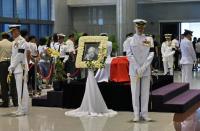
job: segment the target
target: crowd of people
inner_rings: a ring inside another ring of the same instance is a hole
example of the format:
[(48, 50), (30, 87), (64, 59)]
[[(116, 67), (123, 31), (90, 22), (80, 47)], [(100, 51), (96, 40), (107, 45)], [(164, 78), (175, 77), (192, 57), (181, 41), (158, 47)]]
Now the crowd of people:
[[(75, 62), (77, 50), (77, 42), (74, 34), (70, 34), (67, 38), (67, 41), (65, 35), (61, 33), (57, 33), (47, 38), (40, 38), (38, 41), (35, 36), (31, 36), (28, 32), (20, 29), (20, 25), (9, 25), (11, 36), (5, 32), (1, 34), (0, 49), (0, 77), (1, 91), (3, 103), (0, 106), (3, 107), (9, 107), (9, 95), (12, 96), (13, 105), (18, 106), (18, 110), (14, 114), (19, 116), (28, 114), (28, 102), (29, 94), (40, 94), (41, 89), (45, 87), (39, 87), (44, 81), (46, 85), (45, 88), (49, 88), (52, 83), (52, 77), (57, 59), (51, 56), (51, 51), (59, 53), (59, 60), (63, 64), (66, 77), (69, 77), (75, 70)], [(134, 112), (135, 116), (134, 121), (139, 121), (141, 116), (146, 122), (151, 120), (148, 115), (148, 100), (150, 84), (151, 67), (154, 69), (158, 69), (158, 63), (160, 55), (158, 42), (156, 42), (154, 34), (152, 37), (144, 35), (144, 31), (147, 21), (140, 19), (134, 20), (136, 34), (131, 33), (127, 34), (127, 38), (123, 44), (124, 50), (124, 55), (127, 55), (129, 62), (129, 72), (131, 83), (131, 88)], [(192, 74), (191, 72), (200, 54), (200, 39), (195, 39), (192, 43), (192, 31), (186, 29), (180, 41), (176, 36), (172, 41), (172, 34), (165, 34), (165, 40), (161, 46), (161, 53), (164, 70), (164, 75), (174, 75), (174, 64), (177, 69), (181, 64), (182, 74), (182, 82), (186, 82), (191, 83)], [(85, 55), (83, 59), (88, 60), (96, 60), (98, 52), (97, 53), (96, 47), (88, 46), (85, 51)], [(139, 109), (139, 92), (141, 92), (141, 104), (142, 110)], [(108, 41), (107, 47), (112, 48), (112, 43)], [(112, 49), (107, 50), (111, 53)], [(43, 81), (40, 84), (39, 79)], [(85, 32), (83, 36), (87, 35)], [(101, 35), (105, 37), (105, 34)]]
[[(44, 37), (37, 39), (36, 36), (32, 36), (28, 31), (24, 30), (20, 30), (20, 25), (9, 25), (9, 32), (5, 32), (1, 33), (0, 46), (0, 66), (1, 68), (0, 73), (3, 75), (0, 75), (1, 92), (2, 100), (3, 101), (0, 107), (9, 107), (10, 103), (9, 97), (12, 96), (12, 101), (14, 106), (18, 106), (18, 110), (13, 114), (22, 115), (27, 114), (28, 110), (28, 96), (37, 96), (41, 94), (42, 89), (52, 88), (54, 74), (56, 69), (56, 62), (58, 61), (62, 64), (64, 72), (64, 78), (73, 77), (85, 77), (85, 75), (82, 75), (80, 69), (75, 69), (75, 63), (77, 51), (78, 43), (78, 38), (76, 38), (75, 34), (71, 34), (67, 36), (62, 33), (56, 33), (48, 37)], [(98, 53), (96, 47), (89, 46), (85, 50), (85, 55), (84, 60), (96, 60)], [(58, 57), (52, 56), (52, 52), (56, 52), (60, 56)], [(101, 33), (100, 36), (107, 36), (107, 33)], [(82, 36), (86, 36), (89, 34), (83, 33)]]
[(133, 121), (137, 122), (142, 119), (146, 121), (151, 121), (148, 115), (148, 108), (150, 80), (150, 67), (152, 67), (153, 71), (156, 69), (161, 69), (158, 66), (159, 57), (162, 57), (162, 61), (164, 69), (164, 75), (174, 75), (174, 68), (178, 70), (181, 68), (182, 74), (182, 82), (191, 84), (192, 80), (192, 68), (196, 68), (197, 62), (197, 58), (199, 54), (199, 49), (200, 41), (197, 42), (197, 39), (192, 42), (192, 37), (193, 31), (185, 29), (184, 35), (182, 33), (180, 40), (177, 36), (172, 39), (172, 34), (164, 34), (165, 40), (160, 46), (162, 48), (159, 48), (159, 44), (155, 40), (155, 35), (152, 36), (153, 40), (148, 40), (150, 35), (144, 35), (144, 31), (147, 21), (141, 19), (137, 19), (133, 21), (135, 24), (135, 29), (136, 33), (134, 34), (130, 33), (126, 35), (127, 39), (124, 41), (123, 46), (124, 55), (127, 55), (129, 62), (129, 73), (131, 81), (131, 85), (132, 99), (134, 111), (134, 117)]
[(51, 55), (48, 51), (48, 49), (52, 49), (59, 53), (59, 60), (63, 63), (64, 67), (65, 74), (72, 74), (75, 70), (75, 66), (76, 48), (77, 48), (74, 34), (70, 34), (67, 38), (63, 33), (57, 33), (52, 36), (48, 38), (42, 38), (38, 39), (34, 36), (30, 35), (26, 30), (20, 30), (20, 25), (9, 25), (9, 32), (5, 32), (1, 33), (0, 50), (0, 68), (1, 68), (0, 72), (1, 94), (3, 103), (0, 106), (1, 107), (9, 107), (10, 103), (9, 96), (12, 96), (12, 101), (14, 106), (18, 106), (18, 110), (13, 114), (22, 115), (28, 113), (28, 99), (29, 95), (40, 95), (43, 88), (50, 88), (52, 84), (52, 75), (54, 71), (54, 64), (56, 60)]

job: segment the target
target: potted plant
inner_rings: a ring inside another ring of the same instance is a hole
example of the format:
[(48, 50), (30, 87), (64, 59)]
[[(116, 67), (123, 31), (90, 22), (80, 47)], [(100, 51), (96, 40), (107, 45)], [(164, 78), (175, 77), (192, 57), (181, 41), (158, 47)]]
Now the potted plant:
[(117, 52), (119, 47), (117, 42), (116, 37), (115, 35), (110, 35), (108, 39), (108, 40), (112, 42), (112, 56), (117, 56)]
[(57, 51), (50, 48), (47, 49), (47, 54), (51, 57), (53, 58), (53, 64), (54, 68), (52, 77), (53, 85), (54, 90), (57, 91), (61, 91), (62, 89), (65, 78), (64, 75), (65, 77), (64, 64), (61, 62), (60, 57), (60, 53)]
[(55, 62), (53, 78), (53, 87), (55, 91), (61, 91), (63, 88), (63, 84), (65, 79), (64, 75), (65, 76), (64, 66), (60, 59), (58, 57), (56, 61), (57, 62)]

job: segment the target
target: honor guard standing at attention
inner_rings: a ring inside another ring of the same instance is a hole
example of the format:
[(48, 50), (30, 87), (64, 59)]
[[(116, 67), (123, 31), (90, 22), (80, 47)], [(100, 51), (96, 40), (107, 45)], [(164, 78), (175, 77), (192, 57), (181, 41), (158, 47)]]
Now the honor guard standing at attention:
[(175, 45), (172, 44), (171, 38), (172, 34), (165, 34), (165, 37), (166, 41), (162, 43), (161, 50), (162, 56), (163, 60), (162, 58), (164, 70), (164, 75), (171, 74), (169, 75), (173, 75), (173, 71), (174, 59), (175, 49)]
[(184, 35), (184, 39), (182, 39), (180, 44), (181, 52), (181, 58), (180, 63), (182, 66), (182, 82), (185, 82), (190, 83), (191, 86), (192, 72), (193, 64), (196, 62), (197, 58), (196, 59), (196, 54), (193, 47), (192, 43), (191, 39), (192, 41), (192, 34), (193, 32), (189, 30), (185, 30)]
[(61, 33), (62, 34), (58, 34), (59, 49), (60, 50), (58, 50), (60, 54), (60, 60), (65, 63), (68, 59), (69, 56), (65, 53), (67, 53), (67, 46), (66, 46), (64, 41), (65, 35)]
[[(9, 84), (8, 86), (7, 79), (8, 73), (8, 68), (10, 64), (10, 60), (12, 48), (12, 42), (8, 41), (9, 37), (8, 33), (2, 33), (2, 40), (0, 42), (0, 78), (1, 90), (1, 94), (3, 103), (0, 106), (1, 107), (9, 107), (9, 93), (8, 93), (10, 90), (10, 94), (12, 97), (12, 101), (14, 106), (16, 106), (18, 105), (17, 100), (17, 96), (16, 87), (13, 82), (14, 80), (12, 78), (14, 77), (10, 75), (11, 79)], [(10, 89), (9, 86), (10, 85)]]
[(53, 36), (52, 42), (50, 44), (50, 48), (55, 50), (58, 51), (59, 49), (58, 36), (55, 32), (55, 34)]
[(16, 82), (17, 91), (18, 97), (18, 108), (16, 112), (12, 112), (17, 116), (19, 116), (26, 115), (28, 112), (28, 102), (29, 96), (27, 86), (27, 81), (28, 67), (27, 56), (26, 54), (29, 49), (29, 47), (26, 41), (20, 34), (20, 25), (9, 25), (9, 28), (14, 40), (12, 46), (12, 52), (10, 65), (8, 69), (9, 72), (14, 74)]
[(146, 37), (144, 34), (144, 29), (146, 25), (147, 21), (140, 19), (136, 19), (135, 21), (134, 19), (136, 34), (135, 34), (127, 40), (130, 44), (130, 47), (128, 51), (127, 50), (127, 54), (129, 61), (129, 73), (131, 80), (131, 85), (132, 99), (134, 112), (134, 116), (135, 116), (133, 120), (135, 122), (140, 121), (141, 118), (146, 121), (151, 121), (151, 118), (149, 118), (148, 113), (149, 92), (150, 88), (150, 78), (151, 72), (150, 65), (152, 61), (154, 56), (153, 39), (150, 37)]

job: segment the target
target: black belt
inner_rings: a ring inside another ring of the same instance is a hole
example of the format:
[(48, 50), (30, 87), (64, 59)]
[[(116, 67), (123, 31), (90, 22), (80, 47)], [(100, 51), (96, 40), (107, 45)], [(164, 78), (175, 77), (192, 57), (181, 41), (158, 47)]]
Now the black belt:
[(37, 58), (39, 56), (34, 56), (32, 55), (33, 58)]
[(0, 61), (0, 63), (7, 63), (11, 61), (9, 60), (3, 60), (5, 61)]

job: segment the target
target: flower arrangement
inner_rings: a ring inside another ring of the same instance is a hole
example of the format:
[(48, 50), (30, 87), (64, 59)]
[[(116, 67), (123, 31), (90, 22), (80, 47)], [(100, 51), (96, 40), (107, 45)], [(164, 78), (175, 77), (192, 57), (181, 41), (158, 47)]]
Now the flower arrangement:
[(48, 55), (52, 57), (59, 57), (60, 55), (61, 54), (57, 51), (51, 48), (49, 48), (46, 50)]

